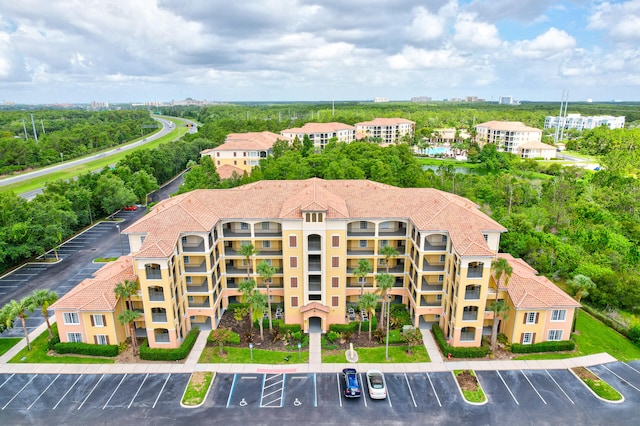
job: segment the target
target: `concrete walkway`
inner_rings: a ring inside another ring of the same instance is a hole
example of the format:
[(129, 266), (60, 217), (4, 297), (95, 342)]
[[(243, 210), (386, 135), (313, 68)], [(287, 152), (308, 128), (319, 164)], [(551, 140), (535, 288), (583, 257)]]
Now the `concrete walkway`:
[[(309, 346), (310, 356), (309, 363), (280, 365), (262, 364), (199, 364), (198, 360), (206, 344), (207, 332), (201, 332), (188, 358), (183, 362), (147, 362), (127, 364), (34, 364), (8, 363), (26, 344), (25, 338), (0, 357), (0, 374), (103, 374), (190, 373), (196, 371), (213, 371), (223, 373), (266, 373), (271, 372), (294, 373), (336, 373), (347, 367), (353, 367), (362, 371), (372, 368), (378, 369), (386, 373), (443, 372), (461, 369), (484, 370), (527, 370), (566, 369), (578, 366), (590, 366), (618, 361), (607, 353), (557, 360), (498, 360), (486, 361), (462, 360), (444, 361), (429, 330), (422, 330), (424, 344), (432, 362), (427, 363), (381, 363), (371, 364), (363, 363), (325, 364), (321, 363), (321, 333), (311, 333)], [(30, 334), (31, 341), (47, 330), (44, 323)]]

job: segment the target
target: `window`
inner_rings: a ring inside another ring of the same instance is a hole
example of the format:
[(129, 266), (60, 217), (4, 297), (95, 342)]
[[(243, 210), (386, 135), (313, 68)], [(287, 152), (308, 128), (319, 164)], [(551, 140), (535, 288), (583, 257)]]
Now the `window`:
[(294, 307), (298, 307), (298, 297), (296, 296), (292, 296), (291, 299), (291, 306)]
[(68, 334), (67, 332), (67, 338), (68, 342), (73, 343), (82, 343), (82, 333), (73, 333), (69, 332)]
[(64, 323), (67, 324), (79, 324), (79, 318), (77, 313), (64, 313)]
[(368, 222), (366, 221), (360, 221), (359, 227), (361, 228), (359, 229), (367, 229), (368, 227)]
[(438, 294), (437, 293), (436, 298), (437, 301), (441, 301), (442, 299), (442, 294)]
[(105, 316), (103, 315), (91, 315), (91, 320), (92, 326), (97, 327), (104, 327), (105, 325)]
[(340, 258), (336, 256), (331, 257), (332, 267), (336, 268), (340, 267), (339, 266), (340, 261), (339, 263)]
[(538, 321), (538, 314), (534, 312), (527, 312), (529, 313), (525, 313), (524, 322), (526, 324), (536, 324)]
[(249, 246), (250, 244), (250, 242), (248, 241), (241, 241), (241, 247), (244, 246)]
[(384, 258), (380, 258), (378, 262), (378, 265), (381, 266), (386, 266), (386, 260)]
[(332, 307), (338, 307), (339, 305), (339, 297), (337, 296), (332, 296)]
[(445, 262), (446, 258), (446, 255), (440, 255), (440, 262)]
[(446, 243), (448, 238), (446, 235), (442, 235), (441, 242)]
[(488, 236), (487, 234), (483, 234), (483, 239), (484, 237), (485, 242), (488, 242)]
[(380, 240), (379, 244), (380, 248), (381, 248), (385, 247), (389, 245), (389, 240)]
[(241, 222), (240, 227), (241, 230), (248, 230), (249, 228), (249, 224), (244, 222)]
[(186, 276), (185, 278), (186, 284), (191, 284), (192, 282), (192, 277), (190, 276)]
[(381, 222), (379, 228), (381, 229), (379, 230), (386, 229), (390, 229), (391, 227), (391, 226), (390, 222)]
[(141, 236), (140, 239), (141, 240), (140, 243), (143, 244), (145, 239), (145, 236)]
[(290, 235), (289, 238), (289, 245), (292, 249), (293, 248), (297, 247), (297, 237), (294, 235)]
[(272, 259), (265, 259), (265, 261), (269, 266), (273, 266), (273, 262)]
[(297, 268), (297, 257), (290, 257), (290, 267), (293, 268)]
[(551, 321), (565, 321), (566, 317), (566, 310), (552, 310)]
[(340, 237), (337, 235), (333, 235), (332, 238), (332, 247), (339, 247), (340, 243)]
[(335, 288), (339, 287), (339, 277), (332, 277), (331, 280), (331, 285), (334, 289)]
[(558, 341), (562, 340), (563, 332), (563, 330), (549, 330), (547, 340), (550, 341)]
[(262, 222), (261, 227), (262, 230), (269, 230), (270, 228), (270, 223), (268, 222)]
[(262, 241), (262, 248), (271, 248), (271, 241)]
[(94, 338), (95, 344), (101, 345), (105, 345), (109, 344), (108, 341), (108, 336), (104, 335), (95, 335)]
[(187, 244), (188, 240), (188, 237), (184, 236), (183, 236), (181, 240), (182, 242), (182, 244)]
[(368, 246), (368, 241), (366, 240), (359, 240), (359, 248), (367, 248)]
[(190, 264), (190, 257), (188, 256), (184, 256), (184, 263), (185, 265)]
[(521, 340), (521, 344), (532, 344), (534, 340), (534, 333), (530, 332), (526, 332), (522, 334)]
[(290, 277), (290, 284), (291, 288), (297, 288), (298, 286), (298, 277)]
[(439, 275), (438, 278), (438, 282), (443, 282), (444, 280), (444, 275)]

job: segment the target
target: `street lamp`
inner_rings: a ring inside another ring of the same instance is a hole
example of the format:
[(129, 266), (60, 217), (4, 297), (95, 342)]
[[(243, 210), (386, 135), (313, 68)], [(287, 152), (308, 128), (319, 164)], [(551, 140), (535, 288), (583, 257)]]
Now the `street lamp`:
[(253, 354), (252, 352), (253, 348), (253, 344), (251, 343), (249, 343), (250, 355), (251, 362), (253, 362)]
[(121, 256), (125, 255), (124, 254), (122, 241), (121, 237), (120, 226), (118, 223), (116, 226), (116, 228), (118, 231), (119, 236), (119, 240), (121, 252)]
[(300, 350), (301, 352), (301, 344), (300, 342), (297, 344), (299, 356), (299, 361), (301, 361), (301, 355)]
[(392, 297), (394, 297), (390, 294), (387, 294), (387, 304), (386, 315), (387, 319), (386, 328), (386, 359), (388, 362), (389, 358), (389, 328), (390, 308), (390, 303)]

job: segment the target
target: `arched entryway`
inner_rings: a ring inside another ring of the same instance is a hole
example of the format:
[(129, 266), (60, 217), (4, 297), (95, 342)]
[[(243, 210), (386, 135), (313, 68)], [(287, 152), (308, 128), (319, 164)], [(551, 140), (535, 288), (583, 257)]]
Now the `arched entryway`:
[(304, 326), (303, 331), (307, 333), (323, 333), (327, 331), (323, 327), (326, 323), (330, 308), (318, 302), (311, 302), (301, 308), (300, 311), (303, 316)]
[(310, 317), (309, 320), (309, 325), (308, 332), (311, 333), (322, 333), (322, 319), (319, 317)]

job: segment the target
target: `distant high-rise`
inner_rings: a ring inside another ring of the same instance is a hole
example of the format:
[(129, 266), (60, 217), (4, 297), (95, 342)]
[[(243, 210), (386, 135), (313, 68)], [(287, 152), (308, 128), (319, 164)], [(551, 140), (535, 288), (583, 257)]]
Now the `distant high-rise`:
[(620, 116), (616, 117), (612, 116), (582, 116), (579, 114), (567, 114), (565, 117), (561, 116), (546, 116), (545, 121), (544, 128), (553, 128), (558, 127), (566, 129), (573, 129), (582, 130), (593, 129), (602, 126), (606, 126), (611, 129), (624, 128), (625, 122), (625, 116)]
[(419, 96), (417, 97), (413, 97), (411, 98), (411, 102), (418, 102), (416, 103), (423, 102), (429, 102), (433, 99), (431, 97), (425, 96)]
[(514, 100), (512, 96), (500, 96), (499, 99), (498, 103), (500, 104), (507, 105), (519, 105), (520, 103), (519, 101), (515, 100)]

